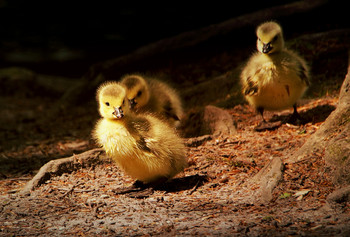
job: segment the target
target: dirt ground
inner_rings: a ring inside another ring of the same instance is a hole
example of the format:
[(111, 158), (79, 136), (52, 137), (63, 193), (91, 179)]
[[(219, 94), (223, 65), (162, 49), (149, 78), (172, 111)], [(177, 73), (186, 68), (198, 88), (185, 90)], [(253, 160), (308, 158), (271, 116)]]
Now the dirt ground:
[[(220, 98), (205, 98), (212, 101), (201, 105), (211, 104), (221, 107), (232, 116), (237, 133), (228, 135), (184, 138), (187, 148), (187, 155), (190, 166), (182, 173), (152, 193), (136, 198), (123, 194), (116, 194), (115, 189), (131, 185), (134, 181), (109, 160), (102, 159), (98, 164), (53, 177), (30, 193), (21, 193), (22, 189), (48, 161), (83, 153), (96, 147), (90, 133), (98, 117), (96, 102), (92, 99), (65, 110), (58, 108), (56, 103), (66, 89), (76, 84), (78, 80), (38, 74), (25, 68), (8, 68), (0, 70), (0, 132), (0, 236), (194, 236), (350, 236), (350, 202), (336, 204), (327, 202), (327, 196), (339, 187), (332, 184), (331, 168), (325, 165), (322, 153), (315, 153), (308, 159), (292, 164), (284, 163), (281, 180), (273, 190), (271, 199), (267, 202), (262, 201), (256, 192), (260, 186), (249, 181), (272, 161), (278, 159), (284, 160), (301, 146), (320, 126), (337, 106), (339, 89), (346, 75), (348, 39), (336, 35), (332, 38), (307, 37), (289, 41), (288, 45), (298, 49), (312, 65), (312, 86), (300, 102), (299, 111), (304, 120), (301, 125), (284, 123), (276, 129), (259, 132), (253, 130), (260, 121), (260, 116), (243, 100), (238, 85)], [(201, 57), (191, 62), (173, 63), (149, 72), (155, 75), (174, 75), (178, 91), (185, 91), (186, 111), (195, 108), (200, 97), (190, 98), (192, 87), (194, 92), (198, 91), (196, 85), (208, 85), (222, 74), (236, 78), (240, 63), (252, 53), (252, 47), (238, 51), (228, 51)], [(266, 112), (266, 120), (283, 121), (291, 115), (292, 109), (279, 112)]]
[[(314, 133), (337, 104), (337, 97), (328, 96), (321, 98), (304, 100), (300, 110), (301, 114), (308, 122), (300, 126), (285, 124), (273, 131), (255, 132), (253, 128), (261, 118), (247, 105), (239, 105), (227, 110), (233, 117), (237, 127), (237, 135), (205, 139), (198, 143), (187, 142), (187, 151), (190, 167), (170, 182), (150, 195), (138, 199), (123, 195), (117, 195), (112, 191), (120, 187), (131, 185), (134, 180), (124, 174), (111, 162), (107, 161), (90, 168), (85, 168), (53, 178), (28, 195), (20, 195), (18, 191), (34, 174), (33, 166), (27, 166), (25, 162), (31, 162), (45, 157), (64, 156), (85, 151), (94, 146), (89, 136), (90, 128), (86, 127), (76, 134), (76, 139), (64, 133), (65, 139), (52, 137), (22, 145), (2, 152), (2, 158), (13, 159), (20, 157), (17, 164), (13, 164), (17, 171), (11, 174), (2, 172), (3, 178), (0, 182), (1, 200), (1, 236), (32, 236), (36, 235), (55, 236), (69, 235), (80, 236), (122, 235), (141, 236), (166, 235), (175, 236), (197, 235), (250, 236), (282, 236), (295, 235), (318, 236), (345, 236), (350, 234), (350, 207), (348, 203), (335, 208), (327, 203), (326, 198), (335, 188), (322, 159), (322, 154), (316, 154), (312, 159), (292, 165), (286, 164), (282, 181), (273, 192), (273, 200), (267, 203), (261, 203), (248, 196), (256, 187), (245, 182), (259, 172), (270, 160), (290, 154), (304, 143), (308, 137)], [(293, 111), (288, 110), (278, 113), (267, 113), (267, 118), (281, 120)]]

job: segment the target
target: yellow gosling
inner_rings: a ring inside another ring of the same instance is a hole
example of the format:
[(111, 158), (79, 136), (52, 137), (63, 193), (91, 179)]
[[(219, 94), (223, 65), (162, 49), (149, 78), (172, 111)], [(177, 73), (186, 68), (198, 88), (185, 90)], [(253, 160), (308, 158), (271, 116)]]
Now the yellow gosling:
[(137, 180), (145, 184), (169, 179), (185, 169), (183, 168), (187, 167), (187, 160), (183, 141), (176, 133), (174, 129), (160, 119), (150, 114), (135, 114), (130, 110), (126, 100), (126, 90), (119, 82), (106, 82), (100, 86), (97, 92), (97, 98), (99, 106), (99, 111), (102, 118), (98, 121), (93, 132), (93, 136), (97, 142), (116, 163), (127, 174)]
[(127, 90), (127, 98), (133, 111), (139, 113), (150, 112), (160, 116), (170, 123), (169, 124), (173, 126), (178, 127), (183, 116), (183, 109), (181, 100), (177, 92), (167, 84), (158, 80), (144, 77), (140, 75), (133, 74), (124, 76), (121, 80), (121, 84), (123, 84)]
[(293, 107), (294, 111), (291, 120), (296, 120), (300, 117), (297, 111), (297, 100), (301, 98), (310, 84), (309, 73), (309, 69), (305, 61), (297, 53), (285, 48), (282, 30), (281, 26), (274, 22), (267, 22), (262, 24), (258, 27), (256, 32), (257, 38), (257, 46), (258, 52), (251, 56), (241, 74), (242, 92), (249, 104), (257, 110), (261, 115), (263, 120), (262, 124), (266, 123), (263, 114), (264, 110), (277, 111)]

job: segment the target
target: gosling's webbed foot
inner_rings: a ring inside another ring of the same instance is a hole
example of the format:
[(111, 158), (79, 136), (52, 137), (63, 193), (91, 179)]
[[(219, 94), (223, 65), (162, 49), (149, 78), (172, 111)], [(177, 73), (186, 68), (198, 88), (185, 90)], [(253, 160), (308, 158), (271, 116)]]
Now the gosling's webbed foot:
[(126, 187), (115, 189), (114, 192), (116, 194), (124, 194), (129, 197), (136, 198), (145, 198), (153, 194), (154, 190), (162, 186), (168, 179), (169, 178), (162, 177), (150, 183), (144, 183), (141, 181), (135, 181), (130, 187)]
[(294, 109), (293, 114), (284, 122), (287, 123), (293, 124), (295, 125), (299, 125), (304, 123), (304, 120), (303, 119), (298, 112), (297, 109), (296, 105), (293, 106)]
[(132, 193), (128, 193), (125, 195), (131, 198), (146, 198), (148, 197), (154, 193), (154, 189), (153, 187), (149, 187), (138, 191), (130, 192)]
[(154, 190), (152, 187), (145, 188), (143, 189), (139, 189), (131, 187), (125, 187), (127, 188), (122, 188), (114, 190), (114, 193), (117, 194), (123, 194), (129, 197), (134, 198), (145, 198), (153, 194)]
[(282, 121), (270, 122), (263, 121), (257, 125), (254, 129), (254, 130), (259, 132), (267, 130), (272, 130), (276, 129), (282, 125)]
[(145, 198), (149, 196), (154, 193), (154, 188), (148, 184), (144, 184), (144, 183), (140, 181), (136, 181), (134, 184), (129, 187), (125, 187), (116, 189), (114, 191), (115, 194), (124, 194), (129, 197), (134, 198)]
[(135, 181), (131, 186), (127, 187), (123, 187), (115, 189), (112, 191), (116, 194), (125, 194), (133, 192), (137, 192), (145, 189), (145, 184), (144, 184), (140, 181)]
[(302, 119), (299, 114), (293, 114), (288, 118), (286, 119), (284, 123), (290, 123), (288, 124), (298, 125), (302, 124)]
[(273, 130), (281, 126), (282, 122), (281, 121), (271, 122), (267, 122), (264, 118), (263, 114), (264, 112), (264, 108), (262, 107), (258, 107), (257, 110), (260, 114), (262, 119), (262, 122), (259, 123), (254, 129), (254, 130), (259, 132), (262, 131), (269, 130)]

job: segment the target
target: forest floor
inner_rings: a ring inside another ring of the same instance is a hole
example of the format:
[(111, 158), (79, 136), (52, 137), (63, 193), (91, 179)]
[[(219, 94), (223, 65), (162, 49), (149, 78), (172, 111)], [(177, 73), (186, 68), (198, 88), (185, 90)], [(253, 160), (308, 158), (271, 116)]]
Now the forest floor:
[[(85, 236), (116, 236), (191, 235), (250, 236), (287, 236), (291, 235), (314, 236), (345, 236), (350, 234), (350, 207), (347, 203), (334, 207), (327, 202), (326, 197), (335, 189), (321, 155), (316, 153), (312, 159), (292, 164), (285, 164), (282, 180), (274, 190), (272, 200), (264, 203), (250, 196), (258, 186), (249, 184), (248, 180), (254, 176), (271, 160), (286, 157), (301, 146), (318, 128), (336, 106), (337, 98), (333, 96), (326, 96), (316, 99), (306, 99), (302, 101), (299, 110), (306, 123), (301, 125), (284, 124), (272, 131), (257, 132), (253, 130), (261, 118), (246, 104), (238, 105), (226, 110), (233, 116), (238, 134), (226, 136), (212, 137), (199, 143), (188, 143), (187, 152), (190, 165), (186, 170), (163, 187), (141, 198), (134, 198), (127, 195), (115, 194), (114, 189), (131, 185), (134, 180), (127, 176), (108, 160), (91, 168), (84, 168), (52, 178), (28, 195), (21, 195), (19, 191), (33, 176), (43, 161), (49, 157), (64, 157), (80, 153), (95, 147), (90, 134), (96, 114), (84, 110), (75, 112), (75, 119), (68, 115), (53, 122), (50, 135), (25, 142), (25, 135), (34, 136), (36, 130), (44, 129), (37, 123), (31, 127), (16, 128), (24, 130), (21, 145), (1, 152), (2, 159), (18, 159), (6, 170), (4, 165), (1, 173), (0, 190), (1, 199), (0, 236), (60, 236), (64, 235)], [(291, 114), (292, 109), (277, 113), (267, 112), (265, 117), (270, 120), (282, 120)], [(44, 112), (46, 108), (35, 108)]]
[[(341, 84), (346, 74), (350, 33), (347, 28), (346, 34), (338, 35), (342, 32), (331, 31), (326, 34), (311, 34), (286, 43), (296, 49), (312, 64), (312, 84), (305, 96), (299, 103), (299, 110), (304, 122), (300, 124), (285, 123), (273, 130), (258, 132), (253, 129), (262, 119), (242, 98), (237, 81), (230, 82), (230, 78), (237, 80), (240, 65), (253, 52), (255, 41), (247, 48), (231, 49), (216, 54), (216, 47), (209, 56), (203, 50), (197, 58), (183, 58), (162, 64), (169, 66), (152, 70), (151, 75), (172, 75), (175, 79), (174, 83), (182, 93), (185, 103), (192, 104), (185, 109), (199, 106), (196, 101), (202, 101), (202, 106), (214, 104), (231, 114), (237, 133), (228, 135), (185, 138), (189, 166), (185, 171), (151, 193), (136, 198), (126, 194), (116, 194), (115, 190), (132, 184), (134, 180), (127, 176), (111, 161), (103, 159), (99, 164), (54, 176), (30, 193), (21, 193), (22, 189), (35, 175), (42, 166), (49, 161), (83, 153), (97, 147), (90, 134), (99, 116), (95, 100), (88, 100), (78, 105), (72, 105), (65, 110), (58, 108), (57, 102), (65, 91), (75, 84), (77, 80), (41, 75), (23, 68), (7, 68), (0, 71), (0, 236), (186, 236), (190, 235), (243, 236), (350, 236), (350, 203), (346, 202), (335, 204), (328, 201), (327, 196), (338, 188), (332, 183), (331, 168), (325, 165), (322, 152), (313, 154), (307, 159), (291, 164), (285, 161), (312, 136), (336, 107)], [(250, 181), (271, 162), (279, 159), (283, 162), (282, 178), (272, 192), (269, 201), (262, 201), (256, 191), (260, 185)], [(292, 109), (278, 112), (265, 112), (266, 120), (283, 121), (292, 114)], [(221, 83), (224, 93), (220, 94), (214, 91), (217, 82)], [(211, 93), (203, 94), (203, 90), (214, 88)], [(229, 85), (235, 85), (231, 91)], [(148, 64), (158, 65), (152, 61)]]

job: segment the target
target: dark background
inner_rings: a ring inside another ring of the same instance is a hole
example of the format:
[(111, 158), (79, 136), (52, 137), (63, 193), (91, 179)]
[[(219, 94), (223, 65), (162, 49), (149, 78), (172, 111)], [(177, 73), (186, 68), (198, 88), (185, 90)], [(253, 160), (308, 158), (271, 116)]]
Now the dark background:
[[(81, 77), (87, 70), (89, 66), (97, 62), (127, 54), (137, 48), (152, 42), (168, 37), (174, 36), (182, 32), (194, 30), (213, 24), (219, 23), (234, 17), (273, 6), (287, 3), (293, 1), (242, 1), (238, 2), (224, 1), (214, 1), (187, 4), (173, 1), (159, 4), (153, 4), (133, 2), (107, 1), (53, 1), (0, 0), (0, 40), (0, 67), (19, 66), (29, 68), (38, 73), (58, 75), (69, 77)], [(290, 28), (285, 37), (292, 37), (303, 32), (316, 32), (323, 30), (348, 27), (348, 21), (346, 11), (347, 7), (334, 2), (319, 9), (318, 17), (300, 14), (300, 18), (291, 21), (282, 22)], [(251, 37), (253, 43), (254, 37)]]

